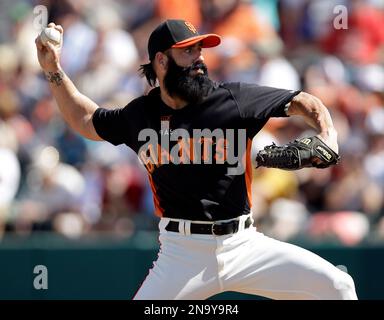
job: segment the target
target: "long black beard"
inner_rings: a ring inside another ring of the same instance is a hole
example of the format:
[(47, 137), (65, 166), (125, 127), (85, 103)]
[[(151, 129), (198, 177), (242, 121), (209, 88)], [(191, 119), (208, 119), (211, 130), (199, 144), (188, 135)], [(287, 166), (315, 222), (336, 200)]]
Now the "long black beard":
[[(167, 72), (164, 78), (164, 85), (168, 93), (172, 97), (177, 97), (185, 101), (189, 104), (198, 104), (202, 102), (204, 98), (208, 95), (214, 84), (212, 80), (208, 78), (207, 66), (202, 62), (198, 62), (194, 63), (189, 67), (184, 68), (177, 65), (174, 59), (170, 56), (168, 56), (168, 67)], [(197, 70), (199, 69), (203, 70), (204, 74), (197, 74), (192, 77), (191, 73), (192, 70)]]

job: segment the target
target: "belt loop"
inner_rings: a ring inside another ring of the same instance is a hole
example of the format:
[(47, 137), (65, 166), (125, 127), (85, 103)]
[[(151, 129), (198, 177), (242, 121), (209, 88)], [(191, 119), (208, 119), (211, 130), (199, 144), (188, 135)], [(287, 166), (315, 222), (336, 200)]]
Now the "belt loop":
[(189, 221), (185, 221), (185, 227), (184, 225), (185, 235), (189, 236), (187, 235), (191, 235), (191, 221), (187, 220)]
[(184, 220), (180, 220), (179, 223), (178, 227), (179, 231), (180, 234), (185, 235), (185, 222)]
[(251, 212), (249, 216), (250, 220), (250, 227), (252, 227), (254, 223), (253, 213)]
[(252, 215), (250, 214), (246, 215), (244, 215), (240, 216), (239, 227), (239, 231), (241, 231), (245, 230), (246, 221), (250, 218), (252, 222), (251, 224), (253, 224), (252, 217)]
[(245, 223), (244, 216), (240, 216), (238, 222), (238, 232), (243, 231), (245, 228)]
[(158, 226), (160, 231), (163, 232), (167, 232), (166, 229), (165, 229), (168, 224), (170, 220), (169, 218), (164, 218), (164, 217), (160, 219)]

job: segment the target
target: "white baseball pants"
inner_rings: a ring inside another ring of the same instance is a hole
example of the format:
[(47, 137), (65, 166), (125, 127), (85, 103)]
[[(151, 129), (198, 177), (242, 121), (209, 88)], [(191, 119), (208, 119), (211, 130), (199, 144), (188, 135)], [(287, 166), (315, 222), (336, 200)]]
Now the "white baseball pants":
[(178, 220), (180, 224), (179, 233), (166, 231), (165, 227), (170, 219), (162, 218), (159, 224), (160, 234), (159, 239), (161, 244), (157, 260), (133, 299), (142, 300), (169, 300), (173, 299), (194, 300), (206, 299), (214, 295), (227, 291), (232, 291), (262, 296), (273, 299), (284, 299), (288, 300), (299, 299), (315, 300), (357, 299), (354, 283), (350, 276), (316, 254), (297, 246), (270, 238), (257, 231), (254, 227), (244, 228), (244, 221), (249, 216), (241, 216), (240, 230), (234, 234), (221, 236), (193, 234), (188, 233), (190, 220)]

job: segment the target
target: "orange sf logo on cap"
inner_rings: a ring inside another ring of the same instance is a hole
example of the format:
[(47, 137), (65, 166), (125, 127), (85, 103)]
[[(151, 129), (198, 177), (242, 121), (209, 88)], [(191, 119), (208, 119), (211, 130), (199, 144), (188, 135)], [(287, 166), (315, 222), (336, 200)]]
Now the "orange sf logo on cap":
[(184, 22), (187, 27), (194, 33), (196, 34), (197, 32), (196, 28), (189, 22), (186, 21)]

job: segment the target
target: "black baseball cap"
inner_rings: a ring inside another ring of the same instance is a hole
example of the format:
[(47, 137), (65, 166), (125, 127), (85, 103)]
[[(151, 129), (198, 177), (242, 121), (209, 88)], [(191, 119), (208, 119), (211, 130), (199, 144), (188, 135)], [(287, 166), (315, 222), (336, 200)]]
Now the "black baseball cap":
[(190, 46), (201, 41), (203, 49), (204, 48), (214, 47), (220, 44), (221, 40), (220, 36), (216, 34), (206, 34), (200, 35), (194, 26), (190, 22), (183, 20), (170, 19), (163, 22), (151, 33), (148, 43), (148, 52), (150, 60), (153, 60), (157, 52), (163, 52), (170, 48), (181, 48)]

